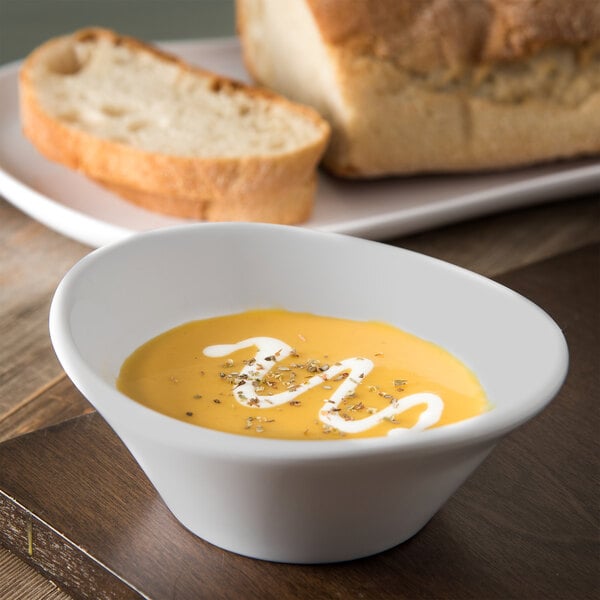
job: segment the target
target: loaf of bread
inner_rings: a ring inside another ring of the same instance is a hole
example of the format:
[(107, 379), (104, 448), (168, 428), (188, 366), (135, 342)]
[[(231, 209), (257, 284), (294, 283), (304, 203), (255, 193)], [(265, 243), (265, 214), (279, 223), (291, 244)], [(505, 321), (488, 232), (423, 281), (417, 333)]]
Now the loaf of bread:
[(600, 0), (238, 0), (237, 15), (246, 66), (256, 81), (292, 99), (314, 106), (332, 125), (332, 139), (324, 163), (340, 176), (363, 177), (410, 173), (486, 170), (600, 153)]
[(25, 61), (20, 74), (21, 117), (24, 133), (45, 156), (77, 170), (144, 208), (177, 216), (211, 220), (235, 220), (295, 223), (308, 219), (314, 200), (316, 180), (315, 170), (328, 141), (329, 126), (313, 109), (295, 104), (269, 91), (253, 88), (194, 67), (139, 41), (104, 29), (94, 28), (51, 40), (34, 51)]

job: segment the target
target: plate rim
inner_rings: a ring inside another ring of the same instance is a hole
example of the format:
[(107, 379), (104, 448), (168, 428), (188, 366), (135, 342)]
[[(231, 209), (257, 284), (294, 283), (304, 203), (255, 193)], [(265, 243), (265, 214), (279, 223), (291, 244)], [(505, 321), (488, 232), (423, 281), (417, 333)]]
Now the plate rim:
[[(571, 197), (600, 189), (600, 156), (559, 161), (492, 173), (501, 176), (506, 172), (506, 177), (519, 172), (526, 173), (528, 169), (552, 169), (554, 164), (558, 170), (544, 173), (532, 173), (531, 177), (494, 184), (489, 188), (460, 194), (413, 206), (391, 209), (383, 213), (355, 216), (345, 221), (329, 223), (308, 222), (299, 226), (320, 231), (340, 233), (373, 240), (384, 240), (490, 214)], [(61, 200), (37, 191), (8, 171), (0, 163), (0, 196), (35, 220), (65, 236), (89, 246), (96, 247), (120, 240), (145, 230), (115, 224), (64, 204)], [(227, 36), (210, 38), (169, 40), (157, 41), (157, 45), (175, 54), (185, 48), (201, 48), (213, 51), (240, 49), (238, 37)], [(23, 60), (16, 60), (0, 66), (0, 83), (12, 77), (17, 78)], [(445, 174), (454, 177), (482, 176), (486, 173)], [(399, 186), (412, 178), (397, 181)], [(169, 226), (176, 223), (169, 222), (157, 228)], [(181, 218), (181, 224), (191, 221)], [(422, 178), (427, 180), (428, 174), (422, 174)], [(439, 178), (443, 174), (428, 176)], [(69, 176), (77, 173), (65, 172)]]

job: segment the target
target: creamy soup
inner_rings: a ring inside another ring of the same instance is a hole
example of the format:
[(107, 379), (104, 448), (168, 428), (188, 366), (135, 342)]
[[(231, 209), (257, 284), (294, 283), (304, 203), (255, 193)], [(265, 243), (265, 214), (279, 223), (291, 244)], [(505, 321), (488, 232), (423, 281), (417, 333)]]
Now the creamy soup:
[(384, 323), (355, 321), (270, 309), (260, 310), (190, 322), (170, 330), (145, 343), (124, 362), (117, 381), (117, 388), (131, 398), (161, 413), (200, 426), (238, 434), (274, 438), (314, 440), (400, 435), (408, 430), (422, 430), (449, 424), (478, 415), (489, 408), (485, 393), (474, 374), (456, 358), (441, 347)]

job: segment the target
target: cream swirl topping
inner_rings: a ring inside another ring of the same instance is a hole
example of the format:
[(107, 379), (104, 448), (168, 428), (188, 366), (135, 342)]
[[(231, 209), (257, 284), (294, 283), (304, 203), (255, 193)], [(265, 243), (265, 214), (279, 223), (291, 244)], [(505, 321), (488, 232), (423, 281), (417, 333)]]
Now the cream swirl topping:
[(440, 419), (444, 406), (442, 399), (434, 393), (417, 393), (394, 400), (386, 407), (364, 418), (347, 421), (338, 414), (340, 405), (345, 398), (355, 393), (357, 387), (363, 383), (374, 366), (372, 361), (363, 357), (353, 357), (340, 360), (326, 370), (287, 390), (269, 395), (259, 394), (254, 384), (260, 381), (275, 367), (276, 363), (292, 355), (293, 348), (281, 340), (270, 337), (253, 337), (231, 344), (222, 344), (207, 346), (202, 352), (209, 357), (224, 357), (244, 348), (256, 347), (257, 351), (252, 361), (248, 361), (239, 374), (239, 378), (233, 390), (233, 394), (237, 402), (245, 406), (259, 409), (272, 407), (288, 403), (307, 391), (335, 378), (344, 372), (349, 375), (342, 379), (337, 388), (324, 402), (318, 414), (320, 421), (328, 426), (349, 434), (362, 432), (415, 406), (425, 405), (415, 425), (409, 428), (399, 427), (390, 430), (388, 436), (411, 430), (421, 431), (436, 424)]

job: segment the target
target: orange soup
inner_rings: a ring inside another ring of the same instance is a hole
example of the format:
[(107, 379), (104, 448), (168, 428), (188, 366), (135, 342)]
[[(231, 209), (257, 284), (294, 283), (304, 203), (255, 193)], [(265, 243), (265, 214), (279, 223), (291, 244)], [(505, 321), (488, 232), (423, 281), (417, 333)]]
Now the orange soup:
[(145, 343), (124, 361), (117, 382), (118, 389), (131, 398), (163, 414), (204, 427), (237, 434), (274, 438), (314, 440), (400, 435), (408, 430), (422, 430), (452, 423), (478, 415), (489, 408), (484, 391), (473, 373), (455, 357), (440, 347), (387, 324), (376, 322), (361, 322), (274, 309), (260, 310), (190, 322), (170, 330)]

